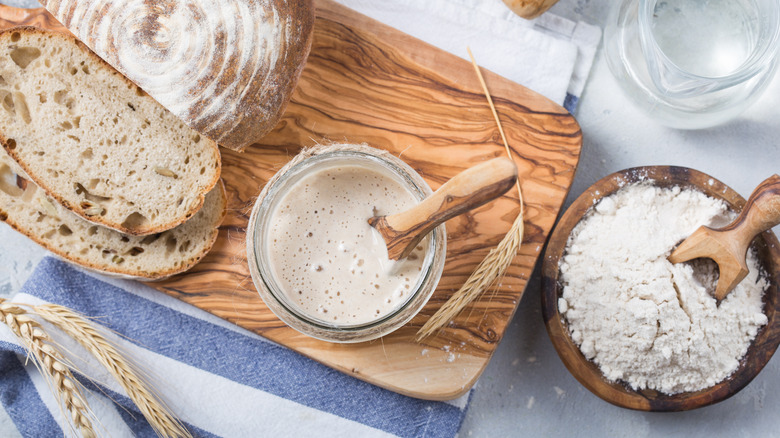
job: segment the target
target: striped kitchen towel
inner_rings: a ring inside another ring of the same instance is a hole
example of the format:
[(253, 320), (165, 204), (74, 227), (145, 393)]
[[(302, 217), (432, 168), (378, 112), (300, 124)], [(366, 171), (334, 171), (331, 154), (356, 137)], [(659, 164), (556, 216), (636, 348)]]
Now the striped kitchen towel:
[(561, 105), (574, 115), (585, 86), (602, 33), (599, 27), (579, 21), (575, 22), (548, 12), (533, 20), (526, 20), (516, 15), (500, 0), (335, 0), (340, 3), (442, 49), (468, 60), (466, 47), (470, 46), (478, 62), (481, 66), (539, 93)]
[[(31, 304), (52, 303), (63, 305), (94, 318), (117, 334), (113, 339), (130, 358), (148, 372), (166, 403), (195, 436), (253, 437), (257, 436), (378, 437), (450, 437), (455, 436), (465, 415), (468, 397), (450, 402), (430, 402), (406, 397), (377, 387), (338, 372), (202, 311), (135, 282), (110, 279), (80, 270), (54, 258), (45, 258), (12, 301)], [(0, 324), (0, 427), (4, 436), (44, 437), (68, 435), (70, 430), (43, 378), (32, 363), (26, 363), (24, 352), (6, 325)], [(90, 389), (86, 398), (101, 423), (95, 427), (100, 436), (155, 436), (153, 431), (123, 391), (95, 361), (85, 360), (75, 364), (94, 381), (81, 380)], [(84, 358), (88, 355), (72, 340), (49, 330), (52, 337), (67, 351)]]

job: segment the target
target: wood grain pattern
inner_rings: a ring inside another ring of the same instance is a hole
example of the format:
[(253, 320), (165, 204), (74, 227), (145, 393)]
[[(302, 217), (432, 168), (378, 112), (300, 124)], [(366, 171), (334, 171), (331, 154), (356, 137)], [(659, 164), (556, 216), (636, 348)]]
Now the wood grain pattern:
[(721, 401), (733, 395), (744, 387), (757, 375), (770, 359), (780, 343), (780, 301), (777, 296), (780, 283), (780, 243), (771, 230), (760, 234), (754, 243), (765, 271), (769, 275), (770, 285), (764, 297), (764, 309), (769, 322), (760, 329), (754, 341), (734, 374), (715, 386), (699, 391), (668, 395), (649, 389), (636, 391), (622, 383), (609, 382), (603, 376), (597, 365), (587, 360), (570, 337), (568, 329), (558, 310), (558, 299), (562, 294), (562, 288), (559, 282), (559, 262), (564, 253), (568, 237), (575, 226), (599, 199), (611, 195), (627, 184), (649, 179), (661, 187), (677, 187), (698, 189), (709, 196), (723, 200), (736, 212), (745, 207), (745, 199), (721, 182), (703, 173), (688, 168), (665, 166), (651, 166), (625, 170), (610, 175), (597, 182), (583, 193), (569, 208), (562, 217), (551, 237), (544, 257), (542, 309), (548, 333), (561, 359), (577, 380), (599, 397), (613, 404), (632, 409), (648, 411), (679, 411), (693, 409)]
[(407, 257), (418, 243), (436, 227), (447, 220), (492, 201), (505, 193), (514, 186), (517, 179), (517, 170), (512, 161), (504, 157), (500, 157), (479, 164), (463, 171), (445, 183), (433, 194), (412, 209), (388, 216), (376, 216), (368, 219), (368, 223), (379, 231), (386, 243), (389, 258), (395, 260)]
[(11, 27), (22, 25), (34, 26), (58, 32), (69, 33), (69, 31), (51, 15), (45, 12), (41, 9), (24, 9), (0, 5), (0, 29), (5, 29)]
[(724, 231), (743, 229), (744, 239), (749, 241), (757, 234), (780, 224), (780, 176), (776, 174), (763, 181), (751, 194), (744, 209), (737, 219), (732, 223), (723, 228)]
[(780, 176), (774, 175), (761, 183), (751, 194), (745, 206), (737, 218), (731, 224), (719, 229), (713, 229), (703, 225), (680, 244), (668, 258), (671, 263), (679, 263), (702, 257), (710, 258), (717, 263), (719, 270), (719, 278), (714, 295), (718, 301), (724, 299), (749, 273), (746, 261), (747, 250), (756, 235), (780, 223)]
[(513, 152), (526, 203), (524, 244), (498, 288), (478, 299), (437, 336), (420, 345), (412, 341), (417, 330), (456, 291), (491, 248), (495, 247), (512, 225), (520, 207), (513, 191), (493, 202), (449, 221), (447, 263), (437, 291), (419, 315), (399, 330), (379, 340), (357, 344), (331, 344), (304, 336), (284, 325), (264, 306), (252, 284), (245, 258), (245, 231), (254, 199), (271, 176), (303, 147), (326, 141), (364, 142), (399, 155), (421, 174), (434, 189), (467, 167), (506, 153), (471, 64), (327, 0), (319, 0), (313, 46), (297, 88), (282, 120), (262, 142), (239, 153), (223, 149), (223, 176), (229, 196), (229, 211), (212, 252), (188, 273), (151, 286), (291, 348), (336, 369), (397, 392), (425, 399), (452, 399), (466, 392), (485, 368), (512, 317), (573, 178), (581, 147), (581, 132), (574, 118), (558, 105), (521, 86), (486, 71), (485, 76)]
[(166, 108), (194, 129), (223, 146), (239, 150), (260, 139), (276, 125), (285, 109), (309, 51), (314, 18), (312, 0), (129, 0), (118, 2), (99, 0), (41, 0), (41, 4), (98, 55), (144, 90)]

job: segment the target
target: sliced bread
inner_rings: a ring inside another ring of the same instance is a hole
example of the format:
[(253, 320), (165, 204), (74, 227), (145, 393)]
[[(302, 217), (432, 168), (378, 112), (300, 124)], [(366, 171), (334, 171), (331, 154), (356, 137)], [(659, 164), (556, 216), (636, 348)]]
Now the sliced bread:
[(16, 160), (33, 181), (59, 203), (88, 220), (133, 235), (148, 235), (176, 227), (197, 212), (205, 196), (217, 182), (220, 172), (220, 158), (217, 145), (191, 129), (71, 36), (29, 27), (18, 27), (0, 33), (0, 140), (8, 153)]
[(220, 182), (206, 196), (204, 206), (188, 221), (170, 230), (147, 236), (129, 236), (86, 221), (54, 202), (32, 182), (28, 180), (14, 161), (4, 152), (0, 150), (0, 218), (18, 231), (26, 235), (48, 250), (67, 260), (91, 269), (120, 276), (145, 280), (157, 280), (187, 270), (197, 263), (211, 249), (218, 235), (218, 228), (224, 218), (226, 202), (224, 187)]
[(314, 7), (311, 0), (167, 0), (145, 1), (65, 0), (40, 0), (41, 4), (59, 21), (100, 56), (146, 91), (190, 126), (226, 147), (239, 150), (259, 140), (277, 125), (290, 99), (310, 51), (314, 26)]

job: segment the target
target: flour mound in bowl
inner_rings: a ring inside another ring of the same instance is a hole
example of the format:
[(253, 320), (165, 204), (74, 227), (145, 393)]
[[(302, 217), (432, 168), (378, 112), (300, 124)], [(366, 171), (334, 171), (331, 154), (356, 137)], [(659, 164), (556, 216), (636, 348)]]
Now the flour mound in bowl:
[(563, 293), (557, 304), (567, 323), (571, 336), (586, 358), (597, 364), (609, 381), (623, 381), (636, 390), (647, 388), (670, 394), (700, 390), (714, 385), (727, 378), (735, 371), (761, 326), (768, 322), (763, 310), (762, 296), (768, 285), (754, 250), (748, 251), (747, 261), (750, 273), (719, 305), (711, 294), (717, 281), (717, 268), (713, 261), (701, 259), (675, 265), (666, 259), (676, 245), (702, 225), (721, 228), (736, 217), (723, 202), (691, 189), (655, 187), (647, 182), (627, 186), (596, 204), (571, 233), (560, 268)]

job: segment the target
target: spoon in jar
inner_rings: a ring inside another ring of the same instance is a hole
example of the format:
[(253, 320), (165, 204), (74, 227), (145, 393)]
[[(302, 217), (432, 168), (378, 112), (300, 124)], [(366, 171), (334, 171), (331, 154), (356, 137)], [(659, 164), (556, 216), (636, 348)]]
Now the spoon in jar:
[(719, 277), (715, 292), (715, 298), (720, 302), (748, 273), (746, 261), (747, 250), (754, 237), (780, 223), (780, 176), (774, 175), (764, 181), (753, 191), (741, 213), (731, 224), (719, 229), (702, 226), (680, 244), (667, 259), (674, 264), (704, 257), (714, 260), (719, 267)]
[(466, 169), (448, 181), (429, 197), (413, 208), (396, 214), (385, 216), (375, 216), (368, 219), (368, 223), (379, 231), (385, 241), (390, 259), (398, 260), (407, 256), (423, 238), (437, 226), (449, 219), (473, 209), (499, 197), (511, 188), (517, 179), (517, 169), (513, 161), (506, 158), (496, 158)]

